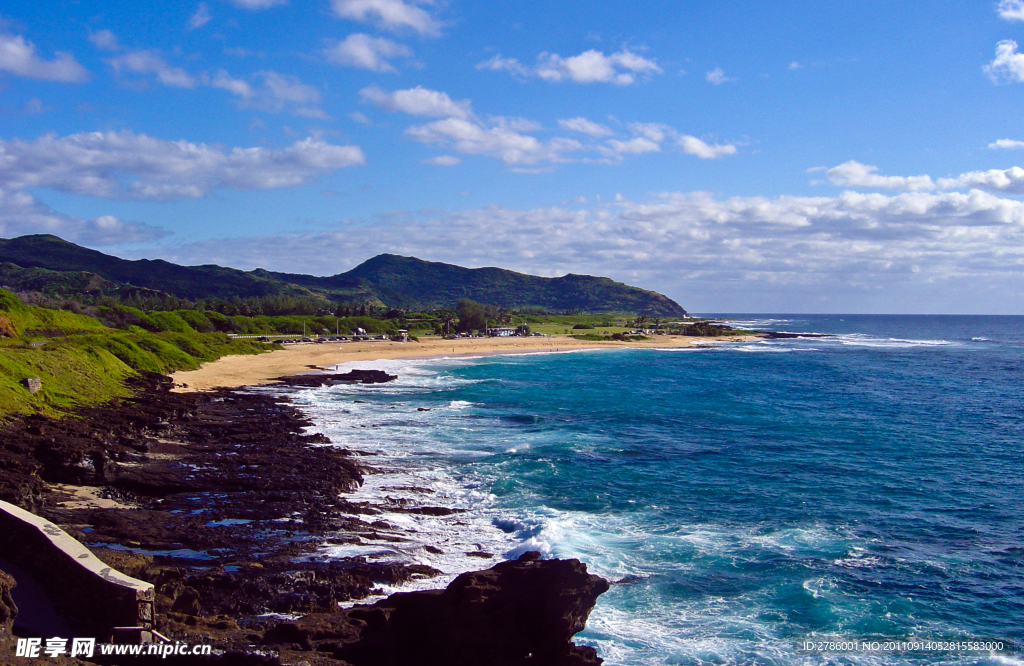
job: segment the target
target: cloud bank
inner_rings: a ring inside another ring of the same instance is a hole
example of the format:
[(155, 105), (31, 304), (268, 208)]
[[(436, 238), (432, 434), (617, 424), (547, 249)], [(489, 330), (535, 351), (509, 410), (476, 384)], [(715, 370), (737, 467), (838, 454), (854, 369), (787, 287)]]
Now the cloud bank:
[(95, 197), (152, 200), (165, 200), (202, 197), (215, 188), (248, 189), (271, 189), (301, 185), (331, 170), (364, 164), (365, 156), (358, 146), (340, 146), (309, 138), (282, 149), (270, 149), (259, 147), (225, 149), (207, 144), (184, 141), (169, 141), (127, 131), (81, 133), (62, 137), (47, 135), (30, 142), (18, 140), (0, 140), (0, 187), (8, 191), (40, 187)]
[[(716, 197), (706, 192), (666, 193), (646, 202), (625, 201), (580, 208), (556, 207), (522, 210), (492, 207), (439, 214), (396, 211), (368, 226), (365, 221), (350, 221), (327, 233), (202, 242), (177, 248), (168, 258), (189, 263), (212, 262), (242, 267), (333, 274), (383, 251), (470, 266), (498, 266), (541, 275), (559, 275), (571, 272), (605, 275), (665, 291), (689, 307), (749, 307), (751, 312), (788, 306), (787, 312), (825, 307), (819, 302), (798, 304), (808, 294), (833, 293), (857, 304), (889, 302), (890, 311), (941, 310), (944, 297), (976, 291), (978, 296), (994, 283), (1016, 291), (1016, 302), (1002, 307), (1020, 307), (1019, 281), (1024, 270), (1024, 203), (977, 190), (939, 193), (911, 192), (892, 195), (845, 192), (833, 197)], [(884, 300), (897, 282), (905, 284), (904, 294), (925, 294), (933, 301), (902, 304)]]
[[(913, 191), (943, 190), (977, 188), (989, 191), (1015, 195), (1024, 193), (1024, 169), (1016, 167), (967, 172), (954, 177), (934, 179), (929, 175), (911, 176), (884, 176), (877, 174), (878, 167), (864, 164), (852, 160), (826, 170), (826, 175), (833, 184), (848, 187), (857, 187), (879, 189), (897, 189)], [(1016, 143), (1008, 140), (1000, 140), (988, 147), (993, 148), (1014, 148)]]
[(366, 163), (359, 146), (340, 146), (309, 138), (282, 149), (252, 148), (225, 148), (184, 141), (168, 141), (126, 131), (81, 133), (62, 137), (48, 135), (32, 141), (0, 140), (0, 235), (8, 237), (30, 233), (53, 233), (78, 242), (99, 245), (153, 240), (167, 233), (146, 224), (125, 222), (107, 214), (88, 220), (57, 213), (26, 191), (30, 188), (47, 188), (91, 197), (159, 201), (205, 197), (212, 189), (263, 190), (301, 185), (333, 170)]

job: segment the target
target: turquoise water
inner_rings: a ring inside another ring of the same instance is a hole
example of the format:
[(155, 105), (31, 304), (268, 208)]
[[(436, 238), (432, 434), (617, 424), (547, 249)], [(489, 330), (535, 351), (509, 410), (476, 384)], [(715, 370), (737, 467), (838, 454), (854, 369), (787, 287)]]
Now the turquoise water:
[[(580, 641), (595, 646), (609, 664), (824, 663), (826, 658), (797, 651), (796, 642), (817, 637), (1024, 639), (1024, 407), (1024, 317), (777, 316), (736, 318), (745, 325), (777, 330), (828, 333), (837, 337), (722, 344), (687, 350), (628, 350), (359, 364), (398, 372), (400, 380), (384, 387), (335, 387), (302, 391), (294, 395), (335, 444), (379, 454), (366, 460), (384, 472), (370, 477), (356, 499), (374, 503), (392, 525), (413, 531), (412, 542), (370, 542), (334, 547), (324, 555), (418, 560), (453, 574), (488, 565), (474, 551), (509, 558), (532, 548), (549, 557), (575, 557), (616, 583), (600, 600)], [(1014, 659), (953, 653), (924, 656), (854, 654), (826, 659), (831, 663), (1015, 663)], [(464, 508), (467, 513), (440, 518), (388, 513), (388, 507), (404, 500)]]

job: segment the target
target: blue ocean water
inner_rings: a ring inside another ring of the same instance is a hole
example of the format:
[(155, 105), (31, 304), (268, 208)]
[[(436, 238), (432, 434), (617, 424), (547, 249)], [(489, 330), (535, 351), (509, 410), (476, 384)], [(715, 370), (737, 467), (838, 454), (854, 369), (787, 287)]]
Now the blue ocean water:
[[(490, 566), (483, 553), (509, 558), (531, 548), (551, 557), (575, 557), (616, 584), (602, 597), (578, 641), (595, 647), (608, 664), (1018, 663), (1015, 658), (958, 654), (904, 655), (853, 654), (827, 657), (799, 652), (798, 642), (822, 637), (1024, 639), (1024, 317), (822, 316), (729, 317), (740, 325), (770, 330), (832, 334), (828, 337), (715, 344), (688, 349), (598, 351), (352, 364), (395, 371), (401, 379), (385, 386), (323, 387), (292, 395), (336, 445), (375, 453), (365, 460), (378, 468), (355, 499), (375, 504), (408, 541), (365, 542), (331, 547), (323, 555), (417, 560), (454, 574)], [(388, 512), (404, 500), (466, 509), (455, 516), (433, 517)]]

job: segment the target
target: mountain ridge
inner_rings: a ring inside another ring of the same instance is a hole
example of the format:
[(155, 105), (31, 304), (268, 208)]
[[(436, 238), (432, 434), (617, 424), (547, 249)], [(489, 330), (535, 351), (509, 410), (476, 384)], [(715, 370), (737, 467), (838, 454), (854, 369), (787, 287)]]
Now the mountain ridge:
[(126, 260), (68, 242), (56, 236), (41, 234), (0, 240), (0, 260), (24, 268), (40, 268), (52, 271), (93, 273), (103, 280), (149, 289), (192, 300), (215, 298), (279, 296), (320, 299), (333, 302), (376, 302), (389, 307), (406, 308), (451, 307), (462, 297), (500, 307), (515, 308), (534, 307), (557, 311), (620, 312), (672, 317), (685, 316), (685, 310), (675, 301), (659, 293), (596, 276), (570, 274), (556, 278), (546, 278), (495, 267), (471, 268), (385, 253), (366, 260), (349, 271), (330, 276), (317, 276), (270, 271), (262, 268), (247, 271), (211, 264), (184, 266), (160, 259)]

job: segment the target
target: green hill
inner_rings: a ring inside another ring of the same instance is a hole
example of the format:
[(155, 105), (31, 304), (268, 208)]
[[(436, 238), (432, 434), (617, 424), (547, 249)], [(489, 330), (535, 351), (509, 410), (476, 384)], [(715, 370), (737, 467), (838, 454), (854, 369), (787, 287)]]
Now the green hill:
[(20, 273), (8, 265), (7, 278), (58, 285), (68, 294), (79, 284), (99, 285), (102, 281), (163, 292), (181, 298), (194, 299), (266, 296), (283, 296), (320, 299), (335, 302), (370, 302), (401, 308), (453, 307), (458, 299), (465, 298), (506, 308), (538, 307), (554, 311), (628, 312), (653, 316), (676, 317), (686, 314), (679, 304), (663, 295), (600, 277), (570, 274), (559, 278), (544, 278), (497, 268), (469, 268), (388, 254), (376, 256), (347, 272), (327, 277), (272, 272), (260, 269), (249, 272), (214, 265), (182, 266), (161, 260), (125, 260), (73, 244), (51, 235), (33, 235), (0, 240), (0, 260), (24, 269), (43, 269), (73, 275), (51, 275), (41, 270)]

